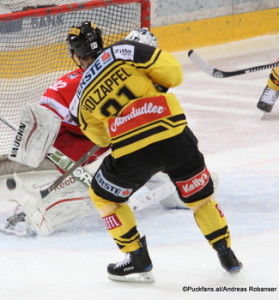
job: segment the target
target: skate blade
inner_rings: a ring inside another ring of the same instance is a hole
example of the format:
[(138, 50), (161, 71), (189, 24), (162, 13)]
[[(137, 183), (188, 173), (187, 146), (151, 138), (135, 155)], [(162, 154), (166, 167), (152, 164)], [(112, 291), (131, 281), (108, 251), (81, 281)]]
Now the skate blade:
[(230, 273), (228, 274), (234, 275), (238, 273), (242, 270), (243, 266), (241, 262), (238, 262), (241, 264), (239, 266), (231, 268), (228, 272)]
[(114, 275), (110, 274), (108, 275), (109, 279), (113, 281), (123, 282), (127, 282), (146, 283), (151, 283), (155, 281), (154, 277), (151, 272), (146, 272), (142, 273), (136, 273), (130, 274), (123, 276)]

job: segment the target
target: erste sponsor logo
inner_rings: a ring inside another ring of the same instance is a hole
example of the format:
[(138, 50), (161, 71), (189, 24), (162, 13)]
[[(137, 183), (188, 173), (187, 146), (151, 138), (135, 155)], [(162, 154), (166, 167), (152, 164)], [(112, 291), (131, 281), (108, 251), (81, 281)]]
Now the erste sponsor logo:
[(128, 188), (122, 187), (112, 183), (104, 177), (102, 171), (100, 170), (96, 173), (95, 178), (95, 179), (99, 186), (108, 192), (116, 196), (124, 198), (128, 197), (132, 192), (133, 190)]

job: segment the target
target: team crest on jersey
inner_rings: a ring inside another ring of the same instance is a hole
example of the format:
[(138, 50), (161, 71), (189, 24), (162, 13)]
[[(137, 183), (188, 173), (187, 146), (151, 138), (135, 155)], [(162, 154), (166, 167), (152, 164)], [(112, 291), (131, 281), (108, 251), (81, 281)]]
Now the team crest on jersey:
[(111, 182), (104, 177), (102, 171), (100, 170), (96, 173), (95, 178), (95, 179), (99, 186), (108, 192), (114, 195), (122, 198), (126, 198), (130, 196), (133, 190), (131, 189), (119, 186)]
[(75, 79), (78, 75), (79, 74), (73, 73), (66, 76), (71, 79)]

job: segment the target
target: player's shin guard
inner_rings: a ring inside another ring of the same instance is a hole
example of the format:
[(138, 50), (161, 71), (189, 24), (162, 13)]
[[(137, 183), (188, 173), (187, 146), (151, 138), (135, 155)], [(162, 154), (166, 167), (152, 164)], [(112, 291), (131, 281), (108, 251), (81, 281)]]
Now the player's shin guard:
[(194, 211), (194, 216), (197, 223), (202, 233), (212, 246), (217, 242), (221, 240), (225, 240), (228, 248), (230, 245), (230, 234), (228, 228), (226, 219), (218, 204), (214, 199), (212, 195), (206, 198), (191, 204), (185, 204), (189, 207)]
[(140, 235), (137, 230), (135, 218), (133, 213), (128, 204), (115, 203), (102, 198), (94, 193), (92, 189), (90, 189), (90, 196), (99, 212), (100, 212), (105, 223), (107, 229), (114, 240), (122, 252), (131, 252), (140, 249)]
[(129, 252), (134, 251), (140, 248), (140, 236), (137, 230), (136, 223), (134, 216), (130, 208), (127, 204), (121, 204), (118, 208), (109, 214), (102, 217), (110, 234), (122, 252)]
[(231, 241), (227, 223), (223, 213), (218, 205), (216, 201), (215, 202), (212, 195), (195, 203), (189, 204), (187, 205), (194, 211), (194, 215), (197, 223), (201, 231), (214, 249), (216, 250), (219, 259), (222, 266), (227, 272), (231, 273), (235, 273), (241, 270), (242, 264), (236, 257), (234, 253), (230, 247)]

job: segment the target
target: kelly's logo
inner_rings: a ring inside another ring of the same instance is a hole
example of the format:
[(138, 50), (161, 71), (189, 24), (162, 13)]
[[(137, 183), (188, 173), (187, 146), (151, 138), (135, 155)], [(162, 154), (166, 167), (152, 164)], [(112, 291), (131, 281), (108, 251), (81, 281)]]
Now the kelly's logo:
[(188, 180), (176, 182), (176, 184), (178, 187), (183, 197), (186, 198), (196, 193), (201, 190), (208, 184), (210, 177), (210, 175), (206, 167), (201, 172), (189, 179)]

